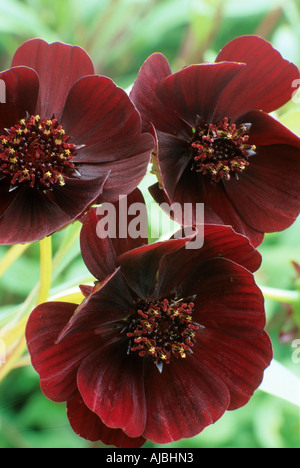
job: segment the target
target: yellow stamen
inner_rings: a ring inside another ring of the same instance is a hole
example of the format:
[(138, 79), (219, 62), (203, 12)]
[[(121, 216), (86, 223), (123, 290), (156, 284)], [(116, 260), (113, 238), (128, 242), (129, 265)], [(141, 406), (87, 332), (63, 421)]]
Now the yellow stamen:
[(62, 175), (60, 174), (58, 177), (58, 179), (60, 186), (64, 186), (65, 184), (65, 182)]

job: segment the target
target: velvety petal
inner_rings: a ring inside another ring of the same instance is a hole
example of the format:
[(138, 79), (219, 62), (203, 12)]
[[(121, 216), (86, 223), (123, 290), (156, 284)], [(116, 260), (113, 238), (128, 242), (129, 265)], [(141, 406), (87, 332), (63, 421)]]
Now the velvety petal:
[[(228, 196), (227, 189), (229, 185), (234, 184), (238, 181), (232, 178), (229, 183), (214, 183), (207, 179), (204, 179), (205, 187), (206, 204), (208, 204), (213, 212), (221, 219), (223, 224), (232, 226), (235, 231), (249, 238), (250, 242), (254, 247), (258, 247), (262, 242), (264, 238), (264, 230), (261, 230), (256, 227), (250, 225), (244, 215), (243, 211), (237, 210), (232, 198)], [(214, 216), (210, 220), (210, 213), (205, 218), (205, 222), (214, 224)]]
[(300, 211), (299, 183), (296, 174), (298, 174), (300, 169), (300, 152), (298, 148), (285, 145), (271, 145), (257, 147), (256, 156), (252, 157), (249, 166), (241, 176), (239, 181), (232, 179), (229, 183), (225, 184), (225, 189), (228, 196), (236, 210), (245, 221), (249, 225), (254, 229), (264, 232), (268, 232), (279, 231), (287, 228), (294, 222)]
[(299, 79), (299, 71), (295, 65), (283, 59), (279, 52), (274, 49), (270, 43), (259, 37), (255, 36), (243, 36), (237, 38), (230, 42), (222, 49), (215, 62), (231, 61), (247, 63), (245, 67), (229, 84), (224, 90), (219, 100), (214, 118), (215, 121), (220, 121), (226, 116), (234, 120), (240, 116), (251, 110), (262, 110), (268, 113), (273, 111), (282, 106), (291, 99), (296, 89), (292, 87), (293, 81)]
[(73, 220), (78, 217), (97, 200), (102, 193), (110, 173), (102, 174), (97, 177), (97, 170), (94, 173), (94, 178), (90, 179), (85, 179), (84, 177), (78, 178), (65, 178), (65, 185), (61, 187), (58, 183), (53, 187), (53, 191), (48, 193), (48, 199), (54, 203)]
[[(206, 201), (203, 181), (199, 178), (198, 174), (193, 173), (189, 171), (190, 173), (185, 180), (189, 182), (191, 185), (180, 182), (177, 187), (172, 204), (166, 191), (162, 189), (158, 183), (152, 185), (148, 189), (153, 198), (169, 216), (181, 225), (183, 220), (185, 226), (195, 225), (199, 224), (199, 215), (197, 218), (197, 203), (204, 204), (204, 217), (205, 223), (218, 224), (223, 224), (221, 219), (211, 208)], [(180, 216), (177, 215), (176, 210), (170, 211), (171, 206), (177, 206), (181, 205), (184, 209), (184, 203), (189, 204), (194, 208), (191, 212), (192, 217), (190, 217), (189, 209), (183, 217), (179, 209)], [(191, 190), (190, 186), (194, 186), (196, 190)], [(184, 174), (183, 179), (187, 176)], [(201, 224), (203, 220), (201, 219)]]
[(113, 162), (114, 163), (103, 163), (96, 168), (95, 165), (90, 165), (90, 170), (100, 170), (105, 173), (111, 171), (102, 193), (98, 200), (98, 204), (107, 203), (114, 203), (119, 200), (120, 195), (125, 196), (133, 191), (141, 182), (145, 176), (147, 171), (149, 160), (149, 146), (145, 147), (144, 148), (145, 152), (135, 155), (131, 155), (125, 160), (121, 159)]
[[(252, 272), (256, 271), (261, 265), (261, 254), (251, 245), (246, 237), (236, 234), (230, 226), (214, 225), (205, 225), (203, 233), (204, 237), (204, 243), (202, 247), (197, 248), (196, 237), (188, 249), (186, 245), (179, 250), (165, 255), (160, 263), (158, 293), (160, 297), (168, 297), (171, 291), (180, 289), (180, 284), (188, 276), (192, 278), (197, 278), (198, 274), (202, 275), (201, 270), (202, 268), (205, 274), (206, 260), (217, 258), (228, 259), (246, 268)], [(190, 283), (195, 287), (194, 295), (196, 293), (197, 283), (195, 279)]]
[(217, 103), (222, 92), (229, 84), (241, 71), (245, 66), (243, 63), (221, 63), (192, 65), (163, 79), (157, 86), (156, 92), (161, 101), (172, 111), (191, 126), (195, 128), (199, 118), (211, 123)]
[(138, 356), (128, 356), (127, 351), (127, 339), (123, 343), (111, 344), (101, 348), (87, 358), (82, 363), (78, 372), (78, 387), (85, 403), (92, 411), (96, 413), (107, 426), (117, 429), (121, 429), (130, 437), (140, 437), (143, 433), (146, 422), (146, 405), (144, 385), (143, 360)]
[(32, 242), (40, 240), (45, 237), (50, 235), (72, 222), (84, 212), (99, 196), (102, 192), (107, 175), (100, 177), (100, 178), (88, 181), (79, 179), (66, 179), (66, 185), (63, 187), (56, 185), (53, 190), (46, 195), (42, 192), (34, 189), (18, 188), (11, 194), (15, 197), (10, 202), (8, 194), (4, 200), (7, 204), (4, 214), (0, 218), (0, 244), (11, 244)]
[(35, 114), (36, 107), (39, 88), (39, 78), (35, 71), (25, 67), (17, 67), (0, 73), (0, 79), (5, 82), (5, 103), (1, 98), (0, 109), (1, 107), (0, 120), (0, 129), (1, 134), (5, 134), (4, 128), (9, 128), (18, 123), (21, 119), (26, 118), (27, 112), (30, 114)]
[(110, 170), (110, 175), (102, 201), (116, 201), (119, 195), (125, 195), (134, 190), (146, 174), (147, 168), (154, 145), (154, 138), (148, 133), (141, 133), (141, 118), (125, 92), (119, 88), (108, 78), (101, 76), (84, 77), (73, 86), (68, 96), (62, 119), (62, 124), (67, 134), (72, 135), (72, 141), (77, 145), (84, 145), (73, 161), (85, 165), (81, 168), (86, 175), (90, 171), (101, 171), (106, 174)]
[(0, 219), (0, 244), (10, 244), (27, 243), (37, 241), (55, 232), (75, 220), (63, 211), (46, 197), (43, 193), (32, 189), (17, 189), (14, 199)]
[(46, 396), (54, 401), (60, 402), (67, 401), (76, 391), (76, 376), (78, 368), (84, 357), (85, 357), (98, 347), (99, 338), (95, 335), (80, 333), (66, 340), (62, 343), (58, 344), (57, 339), (61, 331), (66, 325), (74, 313), (78, 305), (68, 303), (50, 302), (38, 306), (32, 313), (29, 318), (26, 329), (26, 336), (27, 344), (33, 366), (40, 376), (42, 390)]
[(78, 154), (74, 161), (85, 163), (100, 163), (111, 162), (122, 159), (126, 160), (129, 156), (139, 154), (144, 146), (148, 147), (149, 156), (154, 144), (152, 136), (147, 133), (141, 134), (141, 120), (139, 115), (126, 93), (109, 78), (97, 75), (83, 78), (76, 83), (69, 92), (62, 118), (62, 124), (67, 134), (71, 135), (77, 145), (86, 145)]
[(129, 311), (131, 311), (134, 305), (133, 300), (125, 283), (122, 275), (119, 269), (118, 269), (102, 283), (96, 286), (94, 293), (85, 300), (80, 306), (72, 319), (61, 332), (58, 341), (60, 342), (70, 336), (83, 331), (93, 331), (93, 334), (97, 335), (100, 343), (116, 338), (122, 338), (120, 332), (123, 327), (122, 322), (128, 315)]
[[(169, 199), (165, 190), (163, 190), (162, 185), (158, 182), (148, 187), (148, 190), (150, 194), (156, 203), (162, 206), (162, 209), (164, 209), (165, 204), (169, 204), (170, 205), (171, 203)], [(169, 216), (171, 215), (168, 212)]]
[(184, 209), (184, 204), (191, 206), (191, 216), (184, 216), (181, 212), (180, 218), (176, 219), (176, 213), (167, 212), (173, 218), (182, 225), (192, 225), (202, 223), (202, 219), (199, 223), (198, 208), (198, 204), (204, 204), (204, 217), (205, 223), (214, 224), (223, 224), (232, 226), (237, 232), (248, 237), (256, 248), (263, 241), (264, 235), (262, 232), (258, 232), (248, 225), (243, 218), (236, 210), (229, 199), (224, 189), (223, 183), (215, 183), (210, 181), (207, 177), (197, 173), (190, 168), (189, 160), (188, 145), (186, 141), (173, 136), (157, 131), (158, 145), (158, 160), (156, 166), (161, 187), (157, 185), (150, 187), (150, 192), (154, 199), (164, 207), (165, 203), (175, 206), (178, 204)]
[(247, 237), (235, 233), (230, 226), (208, 225), (204, 225), (204, 244), (201, 250), (201, 258), (202, 260), (215, 257), (228, 259), (242, 266), (252, 272), (257, 271), (261, 265), (262, 258), (260, 253), (252, 246)]
[(38, 74), (40, 81), (40, 90), (38, 102), (37, 113), (43, 118), (51, 118), (53, 113), (59, 121), (67, 95), (70, 89), (75, 82), (84, 76), (90, 75), (94, 75), (94, 66), (89, 56), (82, 48), (58, 42), (50, 44), (40, 39), (32, 39), (21, 45), (14, 55), (12, 62), (12, 67), (23, 65), (34, 69)]
[(192, 356), (185, 359), (179, 359), (165, 366), (160, 374), (155, 367), (145, 375), (145, 385), (147, 404), (147, 422), (143, 437), (156, 443), (166, 443), (193, 436), (199, 433), (207, 426), (218, 420), (229, 406), (229, 393), (225, 384), (210, 369)]
[[(166, 181), (166, 185), (171, 191), (163, 190), (156, 184), (148, 189), (157, 203), (161, 204), (162, 208), (174, 219), (181, 224), (188, 226), (203, 223), (203, 218), (199, 222), (200, 212), (200, 208), (197, 204), (204, 204), (204, 222), (207, 224), (222, 224), (232, 226), (236, 232), (241, 234), (249, 238), (253, 246), (258, 247), (262, 242), (264, 238), (264, 233), (257, 230), (252, 227), (246, 222), (241, 213), (238, 213), (232, 201), (229, 199), (222, 182), (217, 184), (208, 180), (206, 177), (190, 170), (188, 166), (178, 182), (176, 175), (174, 179), (170, 177), (172, 165), (168, 163), (172, 160), (169, 158), (160, 163), (161, 173), (161, 177), (162, 181)], [(183, 208), (177, 212), (181, 215), (176, 218), (176, 213), (171, 213), (165, 209), (165, 204), (175, 207), (180, 206)], [(184, 204), (191, 207), (191, 217), (189, 214), (189, 210), (184, 208)], [(172, 192), (174, 196), (171, 198)], [(175, 182), (177, 184), (175, 189)]]
[(179, 138), (175, 136), (157, 131), (158, 151), (157, 155), (158, 159), (157, 163), (159, 167), (160, 179), (162, 183), (162, 187), (166, 192), (171, 201), (174, 197), (174, 193), (181, 178), (190, 161), (189, 152), (189, 147), (188, 142), (184, 139)]
[[(143, 196), (139, 189), (137, 189), (129, 195), (113, 205), (111, 204), (107, 206), (107, 214), (106, 212), (105, 203), (102, 207), (91, 209), (85, 217), (80, 237), (81, 251), (83, 259), (90, 272), (101, 282), (114, 271), (117, 264), (116, 260), (119, 255), (133, 249), (141, 246), (147, 243), (148, 239), (141, 236), (135, 238), (128, 234), (128, 227), (132, 221), (133, 216), (128, 213), (130, 207), (137, 204), (146, 208)], [(105, 228), (108, 232), (100, 228), (103, 226), (100, 221), (110, 224)], [(148, 233), (147, 212), (145, 214), (144, 222)], [(115, 230), (114, 234), (109, 232), (110, 227)]]
[(9, 192), (10, 186), (10, 180), (9, 178), (4, 176), (0, 176), (0, 219), (3, 217), (6, 211), (16, 196), (17, 195), (15, 191)]
[(260, 111), (251, 111), (239, 118), (236, 124), (251, 123), (249, 144), (253, 144), (257, 146), (266, 146), (280, 144), (284, 144), (300, 148), (300, 138), (284, 126), (278, 121), (276, 119), (265, 113)]
[(67, 412), (70, 424), (76, 434), (85, 439), (95, 442), (100, 441), (108, 446), (114, 446), (118, 448), (139, 448), (145, 443), (145, 439), (141, 437), (139, 438), (131, 438), (125, 435), (124, 431), (117, 429), (112, 429), (106, 426), (97, 415), (88, 409), (79, 393), (78, 393), (67, 403)]
[(99, 218), (96, 213), (96, 209), (91, 209), (88, 213), (83, 224), (80, 237), (82, 257), (89, 271), (100, 281), (102, 281), (114, 271), (116, 267), (116, 254), (113, 242), (110, 237), (102, 238), (97, 235), (97, 227), (99, 220)]
[(87, 298), (94, 292), (94, 286), (86, 285), (79, 285), (80, 290), (84, 297)]
[(142, 117), (144, 130), (150, 131), (150, 123), (153, 123), (156, 128), (162, 131), (176, 135), (180, 135), (185, 126), (183, 122), (163, 104), (157, 95), (156, 90), (158, 84), (166, 77), (172, 74), (170, 66), (166, 58), (161, 53), (154, 53), (147, 59), (141, 68), (136, 79), (130, 94), (130, 98), (135, 105)]
[(193, 316), (193, 320), (203, 326), (240, 338), (245, 338), (259, 335), (265, 326), (266, 320), (264, 306), (264, 298), (254, 279), (253, 275), (243, 267), (227, 259), (221, 258), (211, 258), (202, 263), (189, 274), (186, 277), (182, 282), (179, 288), (183, 297), (196, 296), (194, 301), (195, 305)]
[(217, 331), (209, 329), (202, 329), (198, 336), (196, 344), (193, 349), (193, 356), (212, 370), (226, 385), (230, 393), (230, 401), (229, 410), (237, 409), (247, 403), (262, 381), (264, 371), (270, 364), (272, 357), (272, 345), (267, 333), (264, 332), (257, 337), (243, 340), (227, 336), (222, 334)]
[(181, 239), (174, 239), (169, 241), (153, 243), (147, 246), (135, 249), (122, 255), (118, 258), (118, 262), (121, 266), (121, 269), (127, 284), (135, 291), (139, 298), (146, 299), (153, 296), (158, 285), (158, 274), (160, 263), (164, 255), (177, 251), (188, 242), (189, 238), (183, 238)]

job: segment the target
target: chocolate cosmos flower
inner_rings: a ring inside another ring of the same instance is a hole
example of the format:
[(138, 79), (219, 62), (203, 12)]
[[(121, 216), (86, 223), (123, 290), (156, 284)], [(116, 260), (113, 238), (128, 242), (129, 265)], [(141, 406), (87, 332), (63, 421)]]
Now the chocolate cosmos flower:
[(24, 243), (39, 240), (72, 222), (95, 201), (111, 201), (134, 190), (145, 174), (154, 144), (151, 134), (142, 134), (140, 117), (125, 92), (119, 88), (108, 78), (96, 75), (90, 57), (80, 48), (60, 43), (48, 44), (38, 38), (23, 44), (16, 52), (10, 69), (0, 74), (0, 79), (5, 82), (6, 102), (0, 104), (0, 244)]
[(300, 195), (298, 177), (300, 170), (300, 139), (268, 114), (285, 104), (296, 90), (295, 81), (299, 79), (299, 71), (296, 66), (286, 61), (267, 41), (255, 36), (243, 36), (235, 39), (224, 47), (213, 64), (191, 65), (173, 74), (165, 57), (158, 53), (150, 56), (141, 69), (131, 93), (131, 98), (141, 114), (146, 128), (154, 126), (158, 138), (157, 152), (154, 156), (154, 169), (160, 182), (151, 188), (151, 192), (157, 202), (205, 204), (205, 219), (207, 223), (231, 225), (238, 232), (248, 236), (255, 247), (262, 242), (264, 233), (283, 230), (292, 224), (300, 210)]
[(87, 296), (81, 305), (65, 303), (45, 303), (35, 309), (29, 319), (26, 331), (27, 342), (33, 365), (40, 376), (42, 390), (46, 396), (57, 402), (67, 401), (68, 417), (73, 430), (83, 438), (119, 447), (141, 447), (147, 439), (160, 444), (194, 436), (221, 417), (226, 410), (233, 410), (246, 404), (262, 380), (263, 373), (273, 357), (270, 340), (264, 329), (265, 324), (264, 299), (251, 274), (260, 266), (261, 257), (244, 236), (237, 235), (229, 226), (205, 226), (205, 245), (199, 250), (186, 249), (187, 237), (143, 246), (142, 239), (99, 239), (96, 234), (98, 218), (93, 208), (87, 215), (81, 236), (82, 255), (88, 268), (98, 280), (95, 287), (83, 288)]

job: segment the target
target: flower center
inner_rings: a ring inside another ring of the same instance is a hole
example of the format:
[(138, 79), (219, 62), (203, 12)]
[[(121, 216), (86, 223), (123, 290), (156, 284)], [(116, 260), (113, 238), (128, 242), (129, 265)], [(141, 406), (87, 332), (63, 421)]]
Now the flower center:
[(169, 364), (172, 356), (178, 359), (183, 358), (192, 353), (192, 348), (194, 343), (195, 333), (200, 327), (192, 321), (192, 315), (194, 308), (194, 302), (186, 302), (182, 299), (176, 299), (172, 300), (164, 299), (165, 300), (145, 303), (144, 301), (138, 305), (138, 310), (132, 315), (130, 324), (127, 330), (127, 335), (130, 339), (129, 352), (137, 352), (140, 357), (148, 357), (152, 359), (161, 372), (163, 363)]
[(252, 124), (246, 123), (238, 126), (235, 124), (230, 124), (227, 117), (223, 121), (217, 124), (208, 124), (202, 121), (194, 131), (195, 135), (191, 141), (191, 145), (193, 164), (193, 169), (204, 175), (208, 175), (212, 181), (218, 182), (222, 179), (229, 181), (232, 176), (238, 178), (238, 174), (244, 171), (249, 164), (249, 158), (255, 154), (256, 146), (248, 144), (249, 136), (249, 131)]
[(7, 135), (0, 136), (0, 173), (10, 177), (10, 190), (12, 191), (21, 184), (27, 183), (32, 188), (46, 190), (50, 189), (54, 184), (65, 185), (64, 175), (70, 175), (73, 171), (74, 165), (71, 161), (75, 155), (75, 151), (78, 147), (68, 142), (69, 138), (64, 131), (55, 118), (49, 119), (41, 119), (38, 115), (22, 119), (16, 126), (6, 129)]

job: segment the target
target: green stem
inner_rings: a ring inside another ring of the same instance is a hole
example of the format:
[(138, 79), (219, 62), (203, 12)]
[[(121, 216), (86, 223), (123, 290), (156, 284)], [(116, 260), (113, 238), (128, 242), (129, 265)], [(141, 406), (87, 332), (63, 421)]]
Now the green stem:
[[(1, 366), (0, 373), (0, 383), (15, 366), (26, 350), (26, 342), (24, 334), (28, 316), (24, 315), (12, 330), (7, 332), (5, 336), (3, 336), (4, 342), (15, 342), (16, 344), (13, 350), (9, 355), (5, 364)], [(45, 238), (40, 241), (40, 281), (38, 290), (37, 303), (35, 300), (35, 305), (38, 305), (48, 300), (51, 285), (52, 271), (52, 239), (51, 236)], [(36, 287), (28, 297), (26, 301), (26, 306), (31, 306), (31, 299), (36, 298)], [(27, 314), (29, 314), (30, 310), (26, 310)]]
[(300, 302), (300, 295), (298, 291), (285, 290), (262, 286), (260, 288), (263, 294), (266, 299), (270, 299), (279, 302), (284, 303), (295, 304)]
[(51, 236), (45, 238), (40, 241), (40, 284), (37, 305), (47, 301), (49, 294), (51, 285), (52, 273), (52, 240)]

